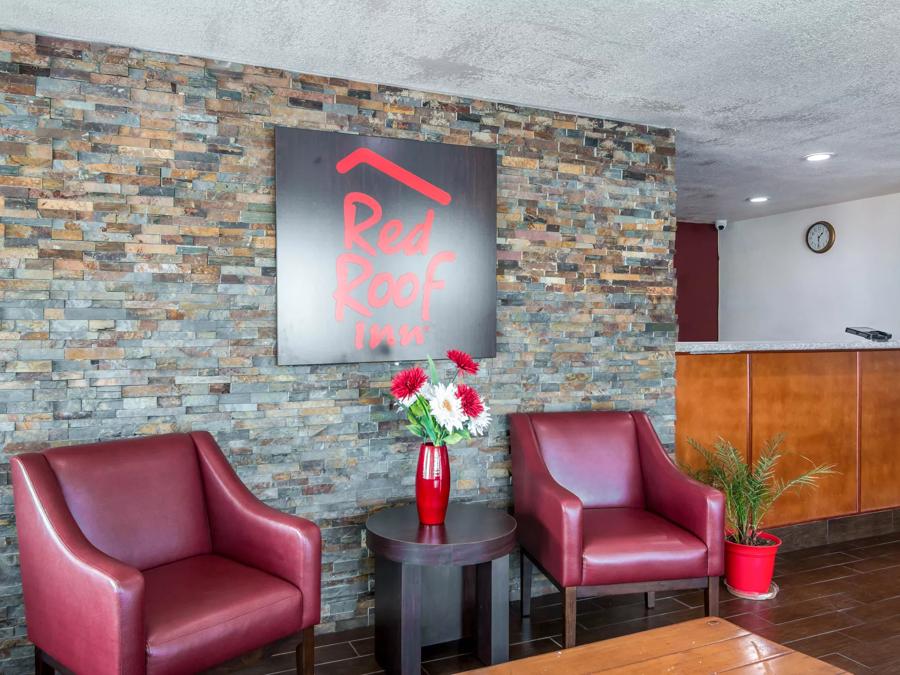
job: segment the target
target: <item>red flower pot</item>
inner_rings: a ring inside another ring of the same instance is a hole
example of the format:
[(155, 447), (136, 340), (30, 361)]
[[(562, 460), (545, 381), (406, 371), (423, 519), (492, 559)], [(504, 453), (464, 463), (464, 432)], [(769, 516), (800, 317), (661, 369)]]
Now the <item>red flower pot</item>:
[(773, 545), (753, 546), (734, 543), (726, 539), (725, 544), (725, 571), (726, 581), (729, 586), (736, 590), (754, 594), (763, 594), (769, 591), (772, 579), (776, 554), (782, 542), (778, 537), (767, 533), (761, 533), (758, 537), (771, 541)]
[(450, 472), (448, 451), (446, 446), (435, 447), (432, 443), (421, 444), (416, 475), (416, 503), (420, 522), (425, 525), (441, 525), (444, 521), (449, 499), (450, 487)]

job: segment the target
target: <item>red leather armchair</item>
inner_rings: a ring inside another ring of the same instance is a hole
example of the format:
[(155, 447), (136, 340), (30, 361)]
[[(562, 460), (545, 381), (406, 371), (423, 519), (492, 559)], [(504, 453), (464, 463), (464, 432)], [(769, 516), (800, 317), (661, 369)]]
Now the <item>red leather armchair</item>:
[(724, 495), (682, 474), (668, 458), (646, 414), (638, 412), (570, 412), (511, 415), (512, 472), (517, 530), (522, 553), (521, 580), (523, 617), (530, 613), (532, 565), (536, 565), (562, 592), (564, 609), (564, 647), (575, 645), (575, 603), (578, 595), (647, 593), (647, 605), (652, 608), (655, 591), (686, 588), (705, 588), (707, 616), (718, 614), (719, 577), (724, 568)]
[(284, 514), (263, 504), (242, 484), (209, 433), (194, 432), (67, 447), (13, 457), (12, 467), (22, 581), (29, 638), (35, 643), (36, 673), (45, 673), (61, 667), (85, 675), (192, 673), (301, 630), (303, 640), (297, 649), (298, 673), (313, 673), (313, 629), (320, 619), (321, 539), (319, 528), (310, 521)]

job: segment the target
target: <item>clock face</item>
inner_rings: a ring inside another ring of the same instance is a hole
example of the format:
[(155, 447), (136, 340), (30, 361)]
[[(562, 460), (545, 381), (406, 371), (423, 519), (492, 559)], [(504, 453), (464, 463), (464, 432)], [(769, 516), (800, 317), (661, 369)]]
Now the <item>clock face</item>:
[(819, 221), (809, 227), (806, 234), (806, 245), (814, 252), (819, 253), (823, 253), (829, 250), (835, 242), (835, 232), (833, 226), (829, 223), (825, 221)]

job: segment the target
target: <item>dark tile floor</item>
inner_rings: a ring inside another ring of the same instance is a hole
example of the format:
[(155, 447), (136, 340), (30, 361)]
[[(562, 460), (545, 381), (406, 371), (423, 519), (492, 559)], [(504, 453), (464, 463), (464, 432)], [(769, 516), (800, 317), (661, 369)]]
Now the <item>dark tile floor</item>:
[[(780, 555), (775, 578), (781, 589), (777, 598), (763, 603), (737, 599), (722, 589), (721, 616), (753, 632), (856, 673), (900, 673), (900, 533), (785, 553)], [(624, 635), (702, 616), (702, 591), (658, 594), (655, 610), (646, 610), (641, 595), (586, 599), (578, 602), (578, 644)], [(531, 619), (520, 620), (518, 602), (510, 607), (510, 657), (515, 659), (559, 649), (562, 626), (558, 594), (535, 598)], [(372, 628), (362, 628), (317, 636), (316, 673), (322, 675), (359, 675), (381, 672), (373, 656)], [(294, 672), (294, 637), (239, 658), (212, 671), (217, 674), (258, 675)], [(423, 672), (432, 675), (458, 672), (480, 666), (464, 642), (423, 649)]]

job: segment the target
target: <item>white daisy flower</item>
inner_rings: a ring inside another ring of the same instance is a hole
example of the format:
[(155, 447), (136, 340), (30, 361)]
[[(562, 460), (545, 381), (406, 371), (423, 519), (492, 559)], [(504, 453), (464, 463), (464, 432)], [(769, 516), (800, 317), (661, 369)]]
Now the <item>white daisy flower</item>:
[(427, 400), (430, 396), (433, 389), (432, 385), (429, 383), (425, 383), (415, 394), (401, 399), (396, 399), (399, 406), (403, 408), (409, 408), (416, 402), (419, 396), (423, 397)]
[(412, 395), (401, 399), (397, 399), (398, 406), (405, 408), (409, 408), (417, 399), (417, 395)]
[(484, 434), (491, 422), (491, 416), (489, 412), (489, 407), (485, 405), (483, 411), (476, 417), (470, 419), (468, 425), (469, 432), (474, 436), (480, 436)]
[(462, 428), (465, 420), (460, 401), (457, 397), (454, 385), (439, 384), (432, 385), (428, 393), (427, 398), (433, 415), (436, 421), (451, 432)]

